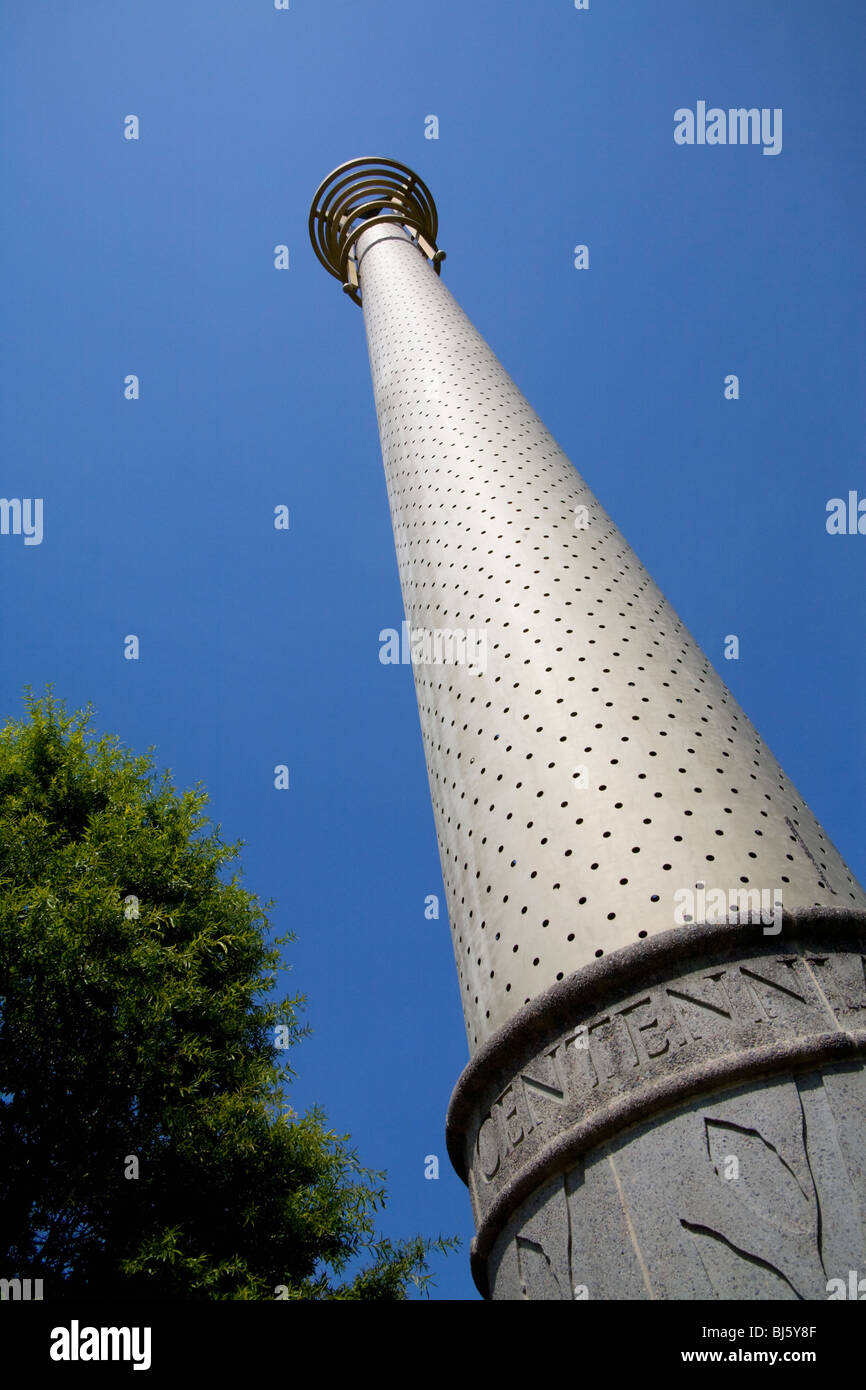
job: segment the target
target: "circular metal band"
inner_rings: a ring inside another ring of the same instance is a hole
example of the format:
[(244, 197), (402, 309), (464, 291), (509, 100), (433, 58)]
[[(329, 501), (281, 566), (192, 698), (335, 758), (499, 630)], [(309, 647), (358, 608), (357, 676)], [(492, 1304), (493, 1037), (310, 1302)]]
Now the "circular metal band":
[(368, 228), (383, 223), (395, 224), (414, 234), (411, 239), (433, 263), (437, 273), (445, 254), (437, 248), (438, 215), (432, 196), (426, 185), (408, 166), (390, 159), (365, 157), (346, 162), (331, 172), (315, 192), (309, 216), (309, 234), (316, 256), (327, 271), (341, 281), (345, 290), (356, 303), (361, 304), (357, 270), (356, 244), (362, 232)]

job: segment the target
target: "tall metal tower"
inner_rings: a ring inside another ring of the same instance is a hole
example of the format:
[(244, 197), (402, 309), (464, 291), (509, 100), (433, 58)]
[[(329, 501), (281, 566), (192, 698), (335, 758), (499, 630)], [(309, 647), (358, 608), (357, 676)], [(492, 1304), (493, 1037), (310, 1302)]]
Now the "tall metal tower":
[(363, 310), (404, 603), (415, 653), (414, 676), (471, 1059), (456, 1086), (448, 1113), (448, 1152), (470, 1189), (477, 1229), (471, 1261), (479, 1290), (499, 1299), (824, 1299), (831, 1280), (866, 1271), (866, 1171), (862, 1140), (866, 1110), (866, 896), (797, 791), (627, 543), (441, 281), (435, 205), (419, 176), (392, 160), (359, 158), (332, 172), (314, 196), (309, 231), (319, 260)]

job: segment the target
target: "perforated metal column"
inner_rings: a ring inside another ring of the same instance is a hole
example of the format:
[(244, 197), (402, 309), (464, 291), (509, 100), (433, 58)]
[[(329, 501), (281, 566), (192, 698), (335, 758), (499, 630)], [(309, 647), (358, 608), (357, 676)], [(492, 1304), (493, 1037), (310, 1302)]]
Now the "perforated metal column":
[(314, 197), (309, 229), (319, 260), (363, 309), (403, 596), (416, 661), (414, 675), (471, 1058), (452, 1094), (447, 1123), (448, 1152), (470, 1191), (476, 1223), (472, 1267), (481, 1292), (500, 1299), (822, 1298), (827, 1280), (866, 1266), (866, 1179), (861, 1154), (866, 1108), (866, 896), (794, 787), (603, 509), (440, 280), (436, 206), (417, 174), (392, 160), (355, 160), (330, 174)]
[(460, 665), (415, 665), (415, 680), (467, 1030), (473, 1051), (540, 992), (612, 951), (674, 928), (676, 889), (779, 889), (786, 909), (818, 905), (865, 908), (866, 896), (798, 793), (625, 540), (419, 250), (395, 226), (375, 226), (358, 239), (359, 274), (375, 396), (407, 620), (412, 628), (487, 633), (487, 671)]

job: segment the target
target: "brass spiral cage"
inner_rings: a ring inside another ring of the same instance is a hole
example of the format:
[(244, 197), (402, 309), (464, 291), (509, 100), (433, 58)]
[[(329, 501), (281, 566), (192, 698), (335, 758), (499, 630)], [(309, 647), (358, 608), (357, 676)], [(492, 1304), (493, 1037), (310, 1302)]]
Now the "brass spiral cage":
[(325, 269), (341, 281), (344, 290), (357, 304), (361, 304), (356, 243), (363, 232), (374, 225), (392, 223), (400, 226), (439, 273), (446, 253), (437, 248), (438, 217), (433, 198), (423, 181), (408, 167), (396, 161), (379, 158), (360, 158), (344, 163), (330, 173), (315, 192), (309, 216), (309, 232), (314, 251)]

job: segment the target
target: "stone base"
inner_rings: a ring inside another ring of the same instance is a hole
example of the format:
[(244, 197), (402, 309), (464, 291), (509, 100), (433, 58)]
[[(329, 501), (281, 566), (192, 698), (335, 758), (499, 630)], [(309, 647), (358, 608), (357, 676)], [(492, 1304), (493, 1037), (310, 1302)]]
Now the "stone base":
[(681, 928), (605, 958), (536, 998), (478, 1053), (459, 1081), (449, 1109), (448, 1140), (452, 1161), (470, 1187), (478, 1232), (473, 1245), (473, 1272), (482, 1294), (499, 1299), (827, 1299), (830, 1281), (866, 1276), (866, 914), (841, 909), (807, 909), (785, 913), (780, 934), (729, 923)]

